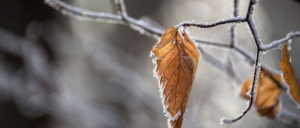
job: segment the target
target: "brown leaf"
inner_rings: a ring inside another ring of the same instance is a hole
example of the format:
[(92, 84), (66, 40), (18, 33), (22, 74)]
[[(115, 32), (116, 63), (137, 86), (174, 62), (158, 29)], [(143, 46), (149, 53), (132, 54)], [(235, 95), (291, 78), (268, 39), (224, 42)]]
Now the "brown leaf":
[[(259, 80), (257, 86), (257, 93), (255, 102), (255, 106), (257, 111), (261, 116), (265, 116), (272, 119), (276, 117), (277, 113), (279, 112), (280, 106), (278, 99), (281, 93), (280, 82), (281, 84), (281, 79), (280, 75), (274, 75), (270, 76), (270, 75), (265, 73), (262, 71), (261, 71), (259, 76)], [(252, 78), (250, 78), (246, 80), (241, 89), (241, 91), (240, 96), (248, 100), (250, 99), (249, 95), (247, 95), (252, 85)]]
[(288, 91), (294, 101), (298, 103), (296, 104), (300, 104), (300, 86), (299, 82), (296, 78), (294, 74), (293, 68), (290, 61), (289, 49), (289, 45), (290, 44), (286, 43), (282, 51), (282, 58), (280, 62), (280, 67), (283, 74), (284, 79), (286, 83), (287, 83), (289, 87)]
[(177, 27), (171, 27), (163, 33), (160, 41), (153, 47), (152, 52), (155, 56), (154, 62), (156, 63), (156, 68), (154, 69), (154, 73), (159, 81), (159, 84), (162, 101), (164, 107), (164, 111), (169, 119), (169, 127), (174, 128), (181, 128), (183, 119), (183, 115), (185, 112), (186, 106), (193, 81), (194, 79), (199, 57), (199, 52), (196, 47), (193, 41), (189, 38), (188, 34), (184, 33), (183, 32), (183, 36), (180, 31), (175, 28)]

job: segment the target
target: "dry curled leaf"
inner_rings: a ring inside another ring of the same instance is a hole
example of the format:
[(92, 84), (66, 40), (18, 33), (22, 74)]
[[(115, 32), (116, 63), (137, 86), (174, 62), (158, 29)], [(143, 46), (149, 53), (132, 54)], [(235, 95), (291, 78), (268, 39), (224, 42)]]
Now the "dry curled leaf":
[[(255, 106), (257, 111), (261, 116), (265, 116), (269, 118), (274, 119), (278, 113), (280, 108), (280, 103), (279, 105), (278, 99), (281, 93), (281, 88), (280, 82), (281, 84), (281, 79), (280, 75), (275, 75), (269, 76), (271, 75), (264, 73), (262, 70), (260, 73), (258, 82), (257, 87), (257, 93), (255, 102)], [(252, 80), (254, 79), (250, 78), (246, 80), (241, 89), (241, 91), (240, 96), (248, 100), (250, 99), (249, 95), (247, 94), (249, 91), (252, 85)]]
[(290, 61), (289, 49), (289, 45), (290, 44), (286, 43), (282, 51), (282, 58), (280, 62), (280, 67), (283, 74), (284, 79), (286, 83), (287, 83), (289, 87), (288, 91), (291, 96), (293, 100), (297, 102), (297, 104), (300, 104), (300, 86), (299, 82), (296, 78), (294, 74), (293, 68)]
[(159, 84), (162, 101), (164, 107), (164, 111), (169, 119), (168, 120), (169, 127), (174, 128), (181, 128), (183, 119), (183, 115), (185, 112), (186, 106), (193, 81), (194, 79), (199, 57), (199, 52), (196, 47), (194, 43), (189, 37), (187, 33), (183, 33), (175, 27), (171, 27), (163, 33), (159, 42), (153, 47), (152, 52), (155, 55), (154, 62), (156, 66), (154, 70), (154, 73), (159, 81)]

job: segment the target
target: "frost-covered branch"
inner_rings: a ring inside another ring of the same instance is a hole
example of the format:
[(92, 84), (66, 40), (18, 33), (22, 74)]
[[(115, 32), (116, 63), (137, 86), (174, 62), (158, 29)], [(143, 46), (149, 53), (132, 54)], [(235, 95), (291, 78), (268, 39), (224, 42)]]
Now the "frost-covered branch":
[(250, 16), (247, 21), (247, 22), (252, 34), (255, 41), (255, 43), (258, 49), (259, 49), (260, 51), (263, 46), (263, 44), (259, 35), (258, 31), (252, 18), (252, 16)]
[(60, 0), (45, 0), (45, 3), (49, 5), (49, 6), (66, 15), (70, 16), (83, 20), (95, 21), (102, 22), (111, 22), (124, 24), (124, 23), (121, 19), (121, 17), (115, 14), (103, 12), (96, 12), (82, 9), (68, 4)]
[(230, 124), (235, 122), (239, 120), (248, 113), (251, 108), (253, 104), (255, 101), (256, 93), (256, 89), (259, 77), (259, 73), (261, 68), (261, 58), (262, 52), (259, 50), (257, 50), (257, 54), (255, 63), (255, 67), (252, 84), (251, 89), (249, 95), (250, 93), (250, 99), (247, 107), (242, 113), (242, 114), (237, 117), (232, 119), (224, 118), (221, 119), (221, 123), (223, 123)]
[(250, 99), (249, 103), (247, 107), (242, 113), (242, 114), (235, 118), (230, 119), (228, 118), (223, 118), (221, 119), (221, 123), (231, 124), (239, 120), (248, 113), (252, 106), (255, 100), (256, 94), (256, 90), (257, 82), (259, 77), (259, 73), (261, 68), (261, 48), (263, 44), (262, 43), (260, 38), (256, 27), (252, 18), (253, 10), (254, 12), (254, 7), (257, 2), (257, 0), (250, 0), (250, 1), (246, 18), (247, 23), (251, 31), (257, 47), (257, 53), (255, 61), (255, 68), (253, 76), (253, 79), (250, 92)]
[(115, 3), (117, 11), (119, 15), (120, 16), (122, 17), (120, 18), (126, 22), (128, 20), (128, 16), (125, 5), (123, 0), (115, 0)]
[[(237, 40), (238, 42), (237, 37), (236, 28), (236, 24), (232, 24), (234, 25), (231, 25), (230, 30), (230, 40), (231, 38), (230, 43), (231, 47), (235, 47), (233, 46), (237, 45)], [(236, 17), (240, 16), (239, 15), (239, 0), (234, 0), (234, 1), (233, 16)]]
[(231, 17), (233, 18), (229, 18), (220, 20), (210, 23), (206, 23), (198, 22), (200, 23), (188, 22), (184, 22), (179, 24), (178, 26), (191, 27), (191, 26), (203, 28), (208, 28), (215, 27), (221, 25), (233, 23), (241, 23), (246, 21), (246, 18), (242, 17)]
[[(229, 44), (218, 42), (192, 37), (197, 43), (201, 44), (205, 44), (227, 49), (231, 49), (243, 56), (248, 61), (250, 65), (255, 65), (255, 70), (254, 70), (252, 86), (250, 94), (250, 102), (247, 107), (240, 116), (232, 119), (224, 119), (222, 123), (232, 123), (237, 121), (243, 117), (250, 109), (252, 105), (255, 100), (256, 94), (256, 86), (259, 75), (260, 69), (269, 74), (279, 74), (280, 72), (270, 68), (262, 64), (261, 60), (262, 52), (267, 52), (268, 50), (272, 50), (285, 43), (286, 41), (295, 37), (300, 37), (300, 31), (289, 33), (286, 37), (279, 40), (274, 41), (268, 45), (264, 45), (260, 37), (256, 26), (252, 16), (253, 14), (254, 8), (258, 1), (259, 0), (250, 0), (246, 16), (243, 17), (239, 16), (239, 0), (234, 0), (234, 4), (233, 17), (228, 18), (209, 23), (203, 23), (201, 22), (197, 23), (193, 22), (183, 22), (177, 25), (177, 26), (191, 27), (210, 28), (226, 24), (232, 24), (230, 30), (230, 40)], [(104, 22), (113, 23), (117, 23), (129, 26), (133, 29), (138, 31), (142, 34), (150, 36), (156, 38), (162, 35), (163, 31), (162, 29), (154, 26), (141, 20), (130, 17), (127, 12), (125, 4), (123, 0), (115, 0), (115, 3), (118, 14), (114, 14), (101, 12), (95, 12), (81, 9), (77, 7), (69, 5), (61, 0), (45, 0), (45, 3), (51, 7), (67, 15), (75, 17), (81, 19)], [(236, 24), (244, 22), (247, 23), (252, 34), (257, 48), (257, 53), (256, 57), (251, 53), (242, 47), (238, 45), (237, 36), (235, 28)], [(220, 66), (221, 62), (210, 60), (215, 60), (210, 54), (205, 54), (206, 59), (214, 63), (213, 65), (220, 69), (225, 66)], [(225, 71), (226, 73), (230, 75), (230, 73)]]
[(45, 3), (49, 5), (51, 7), (64, 14), (83, 20), (102, 22), (115, 23), (127, 25), (131, 27), (133, 29), (138, 31), (142, 34), (143, 34), (157, 38), (158, 37), (163, 33), (163, 30), (149, 25), (143, 21), (132, 18), (125, 13), (126, 9), (124, 4), (123, 0), (117, 1), (117, 4), (120, 4), (120, 7), (117, 8), (118, 12), (122, 14), (122, 16), (114, 14), (102, 12), (96, 12), (82, 9), (68, 4), (60, 0), (45, 0)]
[(300, 37), (300, 31), (296, 31), (298, 32), (294, 32), (288, 33), (286, 37), (278, 40), (276, 40), (267, 45), (263, 46), (262, 49), (264, 51), (272, 50), (277, 48), (281, 45), (285, 43), (289, 40), (295, 37)]
[[(253, 19), (252, 16), (254, 9), (255, 4), (256, 6), (257, 0), (250, 0), (249, 6), (246, 18), (246, 21), (250, 29), (256, 44), (257, 48), (257, 55), (255, 61), (255, 69), (254, 71), (252, 84), (250, 94), (250, 99), (249, 103), (247, 107), (242, 113), (241, 115), (235, 118), (231, 119), (225, 119), (227, 118), (222, 119), (222, 123), (233, 123), (241, 119), (251, 108), (255, 100), (256, 94), (256, 90), (257, 82), (259, 77), (259, 73), (261, 69), (262, 65), (261, 60), (262, 52), (267, 52), (267, 50), (275, 49), (276, 48), (280, 45), (284, 43), (288, 40), (294, 37), (300, 36), (300, 32), (289, 33), (285, 38), (275, 41), (268, 45), (263, 45), (263, 42), (262, 42), (258, 32), (257, 27), (256, 27)], [(250, 62), (252, 63), (254, 59), (252, 56), (248, 56), (248, 53), (245, 53), (244, 50), (243, 51), (241, 47), (237, 50), (241, 53), (245, 55), (243, 56), (249, 57), (249, 60), (253, 60)], [(275, 72), (273, 71), (268, 70), (268, 68), (263, 68), (262, 70), (266, 71), (266, 73), (271, 74), (275, 74)], [(232, 30), (232, 40), (234, 40), (234, 30)], [(233, 45), (233, 47), (235, 47), (234, 43), (232, 43)], [(284, 86), (282, 89), (285, 90)], [(237, 3), (236, 0), (235, 3)]]

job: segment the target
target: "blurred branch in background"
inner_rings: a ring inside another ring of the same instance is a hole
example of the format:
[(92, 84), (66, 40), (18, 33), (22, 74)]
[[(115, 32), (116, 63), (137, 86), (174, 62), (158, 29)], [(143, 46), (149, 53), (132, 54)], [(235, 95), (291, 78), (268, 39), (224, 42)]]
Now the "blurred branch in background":
[[(147, 115), (149, 119), (144, 119), (134, 123), (134, 125), (139, 126), (146, 122), (151, 127), (159, 127), (158, 124), (152, 123), (153, 120), (159, 120), (153, 115), (153, 111), (157, 111), (161, 108), (156, 108), (150, 101), (154, 101), (152, 94), (138, 85), (148, 80), (139, 73), (131, 70), (122, 65), (118, 64), (112, 55), (98, 49), (102, 47), (94, 47), (86, 50), (87, 55), (95, 63), (94, 67), (102, 73), (111, 74), (115, 78), (103, 78), (102, 85), (106, 82), (111, 86), (107, 89), (112, 91), (107, 93), (106, 104), (100, 104), (90, 99), (83, 93), (78, 91), (80, 88), (73, 87), (75, 92), (68, 92), (68, 85), (64, 84), (66, 80), (60, 70), (56, 68), (58, 64), (55, 60), (52, 60), (49, 54), (39, 41), (41, 38), (45, 43), (53, 42), (50, 47), (56, 47), (55, 44), (59, 43), (63, 45), (64, 41), (71, 42), (76, 42), (73, 37), (61, 30), (56, 30), (57, 26), (47, 23), (32, 22), (28, 27), (26, 37), (23, 38), (1, 28), (0, 29), (0, 51), (19, 57), (23, 61), (25, 66), (18, 70), (17, 73), (8, 70), (9, 65), (0, 65), (1, 70), (0, 75), (2, 76), (0, 80), (0, 93), (5, 94), (4, 96), (12, 97), (13, 102), (17, 102), (23, 113), (30, 117), (35, 116), (49, 115), (73, 124), (84, 122), (95, 127), (111, 127), (118, 128), (131, 125), (128, 117), (138, 119), (139, 110), (133, 109), (136, 107), (145, 109), (148, 111), (141, 111)], [(121, 96), (124, 95), (130, 99), (124, 100), (120, 99), (115, 93)], [(132, 100), (139, 100), (133, 105), (128, 104)], [(52, 54), (57, 54), (58, 49), (55, 50), (51, 49)], [(122, 90), (122, 92), (112, 92), (117, 90)], [(135, 87), (141, 87), (134, 90), (131, 90)], [(138, 99), (135, 97), (141, 97), (145, 99)], [(28, 107), (23, 109), (21, 107)]]
[[(42, 106), (36, 110), (32, 109), (32, 112), (40, 112), (44, 113), (48, 110), (38, 110), (46, 106), (51, 106), (51, 96), (57, 88), (54, 78), (53, 73), (53, 67), (48, 63), (52, 63), (48, 60), (50, 55), (44, 52), (47, 51), (37, 44), (38, 40), (29, 36), (28, 38), (35, 42), (30, 42), (19, 37), (1, 28), (0, 29), (0, 51), (10, 54), (18, 58), (21, 64), (25, 64), (17, 69), (12, 70), (13, 66), (8, 64), (9, 65), (2, 65), (0, 68), (2, 68), (2, 76), (6, 76), (8, 78), (2, 78), (1, 85), (1, 91), (6, 91), (3, 93), (12, 93), (7, 95), (15, 100), (16, 102), (22, 104), (28, 104), (23, 106), (31, 106), (33, 105)], [(30, 34), (37, 34), (34, 27), (30, 26), (29, 31)], [(23, 109), (25, 114), (31, 111), (27, 111), (27, 109)], [(36, 114), (29, 113), (27, 115), (34, 115)], [(6, 68), (10, 66), (12, 68)], [(9, 73), (11, 76), (7, 76)], [(36, 115), (42, 115), (41, 114)]]

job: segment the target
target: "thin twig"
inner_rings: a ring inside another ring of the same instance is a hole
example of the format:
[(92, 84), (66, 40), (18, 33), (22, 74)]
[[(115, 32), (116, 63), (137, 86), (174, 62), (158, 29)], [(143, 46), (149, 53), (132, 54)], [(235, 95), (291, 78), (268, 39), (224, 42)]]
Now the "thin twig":
[(119, 15), (120, 17), (121, 15), (122, 21), (123, 19), (126, 23), (128, 19), (128, 16), (124, 2), (125, 1), (119, 0), (115, 0), (115, 3), (117, 11)]
[(250, 100), (248, 105), (246, 109), (244, 110), (243, 110), (242, 114), (235, 118), (230, 119), (226, 118), (221, 119), (222, 123), (225, 123), (230, 124), (235, 122), (239, 120), (248, 113), (252, 106), (255, 100), (256, 96), (256, 90), (257, 82), (259, 77), (259, 73), (261, 68), (261, 48), (263, 44), (262, 43), (259, 35), (253, 20), (252, 18), (253, 10), (254, 12), (254, 7), (257, 2), (257, 0), (250, 0), (249, 7), (246, 18), (246, 20), (252, 33), (254, 39), (257, 47), (257, 53), (255, 63), (255, 70), (253, 75), (253, 79), (250, 92)]
[(286, 37), (278, 40), (276, 40), (267, 45), (263, 46), (262, 49), (264, 51), (272, 50), (277, 48), (281, 45), (285, 43), (289, 40), (295, 37), (300, 37), (300, 31), (296, 31), (298, 32), (292, 32), (288, 33)]
[(126, 19), (127, 22), (124, 21), (121, 16), (115, 14), (100, 12), (96, 12), (82, 9), (68, 4), (60, 0), (45, 0), (45, 3), (49, 5), (51, 7), (64, 14), (83, 20), (95, 21), (100, 22), (116, 23), (120, 24), (124, 24), (129, 26), (135, 30), (139, 31), (142, 34), (149, 35), (147, 36), (152, 36), (156, 38), (160, 36), (163, 32), (164, 31), (158, 28), (154, 27), (153, 27), (149, 25), (142, 21), (132, 18), (128, 16)]
[(103, 12), (97, 12), (86, 10), (84, 10), (80, 8), (70, 5), (60, 0), (45, 0), (45, 3), (52, 7), (53, 8), (57, 10), (66, 15), (75, 17), (82, 20), (86, 20), (104, 22), (108, 22), (119, 23), (124, 24), (124, 23), (119, 15)]
[(200, 23), (186, 22), (181, 23), (177, 26), (191, 27), (191, 26), (195, 27), (204, 28), (208, 28), (215, 27), (221, 25), (233, 23), (241, 23), (246, 21), (246, 18), (242, 17), (233, 17), (231, 18), (223, 19), (210, 23), (204, 23), (198, 22)]
[(242, 114), (237, 117), (232, 119), (224, 118), (221, 119), (222, 123), (230, 124), (235, 122), (239, 120), (248, 113), (252, 106), (255, 100), (256, 96), (256, 88), (259, 76), (259, 74), (261, 67), (261, 51), (259, 50), (257, 50), (256, 62), (255, 63), (255, 68), (253, 76), (254, 76), (253, 79), (251, 88), (250, 93), (250, 98), (249, 103), (247, 107), (242, 113)]
[[(231, 47), (233, 47), (238, 43), (237, 40), (236, 25), (237, 24), (233, 24), (232, 26), (231, 24), (230, 31), (230, 38), (231, 36), (230, 40), (231, 38), (230, 43)], [(233, 15), (234, 17), (238, 17), (239, 15), (239, 0), (234, 0), (234, 6)]]
[(238, 17), (239, 15), (239, 0), (234, 0), (234, 6), (233, 15), (234, 17)]
[(252, 16), (250, 16), (247, 21), (247, 22), (252, 34), (255, 41), (255, 43), (258, 49), (261, 50), (263, 49), (261, 49), (263, 46), (263, 44), (260, 37), (254, 22), (252, 18)]

